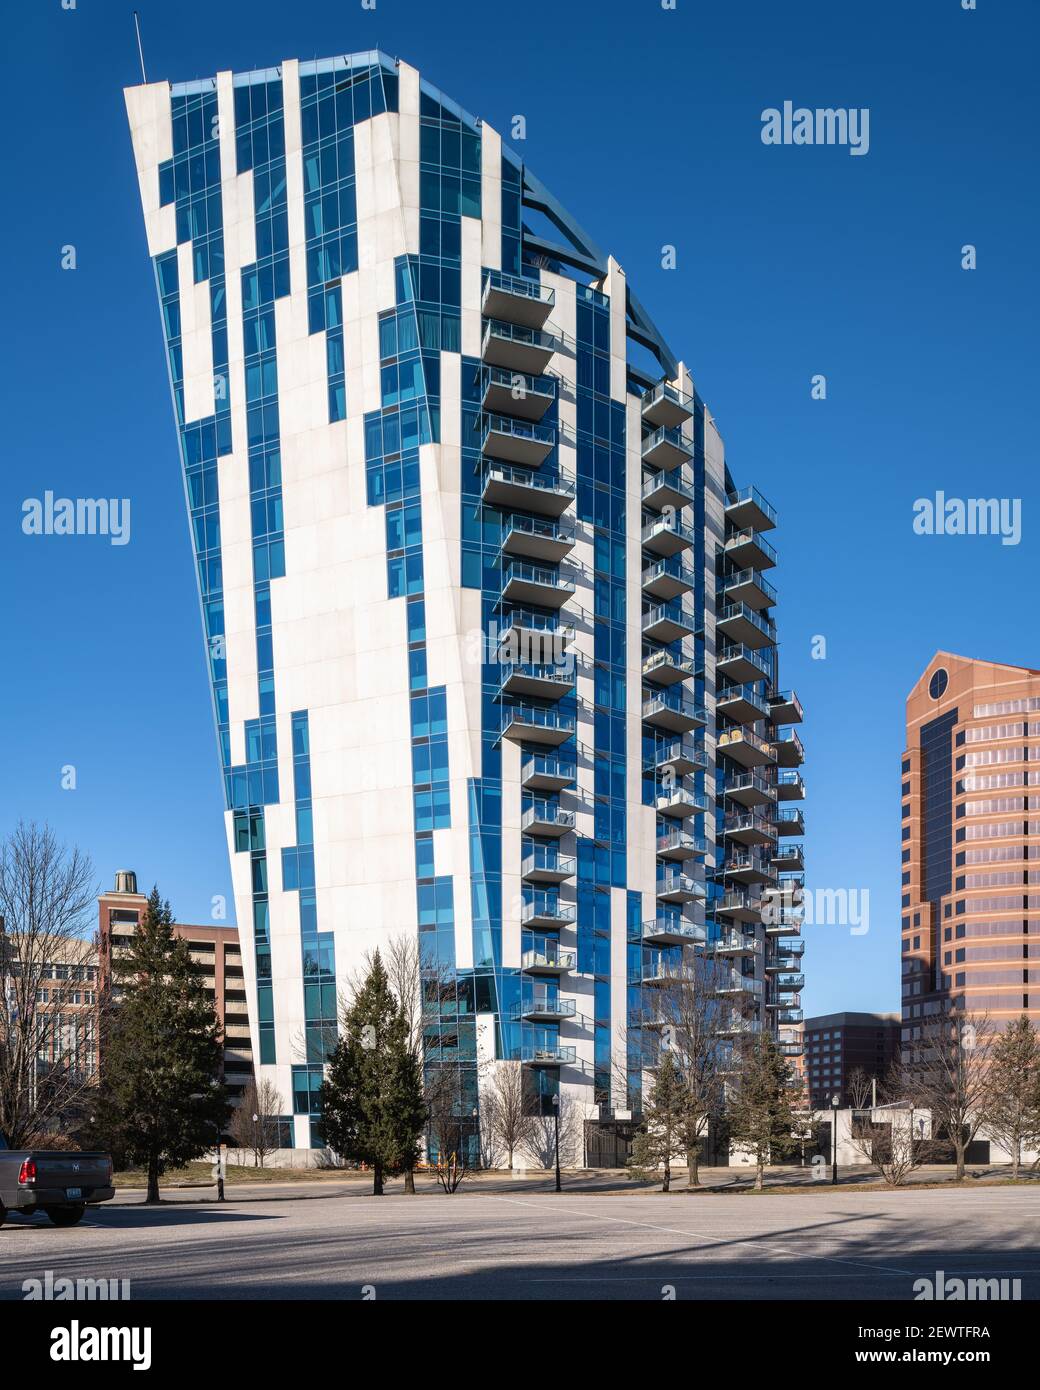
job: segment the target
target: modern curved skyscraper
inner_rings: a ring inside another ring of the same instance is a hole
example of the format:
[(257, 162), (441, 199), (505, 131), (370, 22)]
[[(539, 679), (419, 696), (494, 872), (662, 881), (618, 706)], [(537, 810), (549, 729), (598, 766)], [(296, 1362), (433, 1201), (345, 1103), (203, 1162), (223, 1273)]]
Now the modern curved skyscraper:
[[(451, 982), (434, 992), (426, 1028), (427, 1064), (459, 1067), (459, 1108), (475, 1134), (478, 1093), (496, 1058), (518, 1062), (545, 1105), (560, 1088), (601, 1139), (640, 1108), (641, 1060), (657, 1023), (655, 992), (683, 951), (711, 949), (729, 971), (718, 1020), (721, 1037), (798, 1022), (801, 867), (801, 743), (782, 727), (801, 719), (798, 698), (777, 688), (770, 504), (731, 479), (713, 419), (624, 277), (499, 136), (398, 61), (370, 52), (183, 84), (152, 83), (126, 92), (148, 239), (159, 290), (208, 651), (256, 1063), (291, 1103), (297, 1147), (321, 1143), (316, 1101), (324, 1057), (335, 1036), (337, 995), (373, 949), (396, 935), (420, 942), (425, 965)], [(762, 896), (781, 886), (795, 890), (764, 916)]]

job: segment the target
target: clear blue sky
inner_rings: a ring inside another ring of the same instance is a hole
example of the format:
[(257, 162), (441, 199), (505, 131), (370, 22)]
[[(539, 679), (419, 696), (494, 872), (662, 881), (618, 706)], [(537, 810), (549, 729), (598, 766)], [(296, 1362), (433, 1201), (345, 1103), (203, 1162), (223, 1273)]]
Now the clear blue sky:
[[(899, 771), (905, 695), (936, 648), (1040, 667), (1036, 590), (1037, 177), (1034, 84), (1040, 13), (1032, 0), (961, 9), (960, 0), (812, 0), (727, 4), (573, 0), (515, 6), (382, 0), (373, 14), (346, 0), (140, 3), (148, 77), (177, 80), (378, 46), (409, 61), (464, 106), (507, 133), (514, 113), (528, 117), (523, 157), (604, 248), (612, 250), (717, 416), (736, 478), (757, 484), (780, 510), (782, 675), (806, 703), (809, 886), (870, 890), (870, 931), (861, 938), (834, 927), (807, 931), (807, 1010), (898, 1007)], [(215, 750), (161, 338), (120, 88), (139, 79), (129, 5), (83, 0), (67, 13), (57, 0), (15, 0), (4, 17), (13, 55), (2, 87), (9, 168), (5, 241), (5, 456), (0, 495), (3, 584), (0, 825), (41, 817), (90, 852), (106, 885), (117, 867), (135, 867), (145, 887), (157, 879), (182, 921), (208, 921), (212, 895), (230, 893)], [(119, 549), (98, 538), (24, 538), (21, 502), (50, 488), (58, 495), (131, 497), (132, 543)], [(808, 106), (870, 107), (870, 154), (857, 158), (840, 148), (768, 148), (760, 142), (760, 112), (787, 99)], [(938, 490), (960, 497), (996, 495), (1023, 499), (1023, 542), (914, 536), (911, 503)], [(811, 374), (827, 374), (828, 400), (810, 400)], [(978, 245), (978, 270), (960, 270), (960, 247)], [(79, 268), (60, 271), (59, 248), (74, 243)], [(678, 247), (678, 269), (660, 270), (662, 244)], [(827, 660), (810, 660), (812, 635), (827, 637)], [(75, 764), (77, 789), (60, 790), (62, 765)]]

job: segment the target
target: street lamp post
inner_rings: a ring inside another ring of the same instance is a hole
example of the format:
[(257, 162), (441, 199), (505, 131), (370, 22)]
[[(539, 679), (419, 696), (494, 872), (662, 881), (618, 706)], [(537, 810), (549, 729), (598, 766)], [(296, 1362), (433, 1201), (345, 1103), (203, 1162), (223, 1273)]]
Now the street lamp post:
[(559, 1141), (559, 1092), (552, 1095), (552, 1101), (554, 1120), (555, 1150), (555, 1190), (558, 1194), (562, 1190), (561, 1179)]
[(258, 1132), (257, 1127), (259, 1119), (258, 1114), (253, 1113), (252, 1118), (254, 1146), (254, 1167), (258, 1167)]
[(831, 1097), (832, 1117), (832, 1171), (831, 1180), (833, 1186), (838, 1184), (838, 1164), (837, 1160), (838, 1150), (837, 1120), (840, 1096), (836, 1093)]

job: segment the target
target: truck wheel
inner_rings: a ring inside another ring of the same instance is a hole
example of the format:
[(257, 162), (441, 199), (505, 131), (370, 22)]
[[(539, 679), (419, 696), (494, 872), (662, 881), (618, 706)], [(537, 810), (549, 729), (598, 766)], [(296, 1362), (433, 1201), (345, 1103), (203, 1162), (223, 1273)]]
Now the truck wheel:
[(78, 1223), (85, 1214), (85, 1204), (72, 1204), (63, 1206), (46, 1208), (46, 1213), (52, 1223), (59, 1227), (69, 1227)]

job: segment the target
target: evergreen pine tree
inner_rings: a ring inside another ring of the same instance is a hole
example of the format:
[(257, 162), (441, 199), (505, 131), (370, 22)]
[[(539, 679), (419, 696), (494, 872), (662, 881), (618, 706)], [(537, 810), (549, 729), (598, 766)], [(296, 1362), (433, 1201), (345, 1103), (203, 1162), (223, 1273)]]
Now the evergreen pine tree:
[(790, 1149), (793, 1134), (799, 1122), (794, 1111), (794, 1103), (800, 1096), (794, 1072), (770, 1036), (753, 1034), (739, 1050), (739, 1076), (735, 1094), (728, 1108), (727, 1116), (730, 1137), (747, 1146), (756, 1161), (755, 1190), (762, 1190), (764, 1183), (764, 1165), (771, 1161), (775, 1151)]
[(689, 1096), (680, 1070), (671, 1051), (662, 1051), (649, 1094), (644, 1098), (642, 1125), (633, 1142), (630, 1166), (639, 1176), (654, 1174), (662, 1168), (662, 1191), (669, 1192), (671, 1177), (671, 1158), (675, 1152), (682, 1149), (689, 1112)]
[(111, 1147), (131, 1163), (143, 1163), (147, 1172), (147, 1202), (159, 1202), (159, 1177), (169, 1167), (182, 1165), (211, 1149), (230, 1111), (225, 1088), (219, 1079), (222, 1060), (221, 1027), (206, 992), (201, 969), (192, 961), (187, 941), (174, 935), (171, 908), (154, 887), (127, 954), (114, 958), (111, 969), (118, 992), (105, 1016), (96, 1125)]
[(409, 1043), (407, 1021), (397, 1001), (377, 949), (372, 958), (370, 971), (344, 1016), (339, 1041), (331, 1057), (321, 1091), (322, 1128), (326, 1140), (341, 1157), (370, 1164), (373, 1170), (373, 1195), (382, 1195), (385, 1175), (414, 1167), (419, 1151), (419, 1140), (428, 1114), (424, 1103), (421, 1065)]

